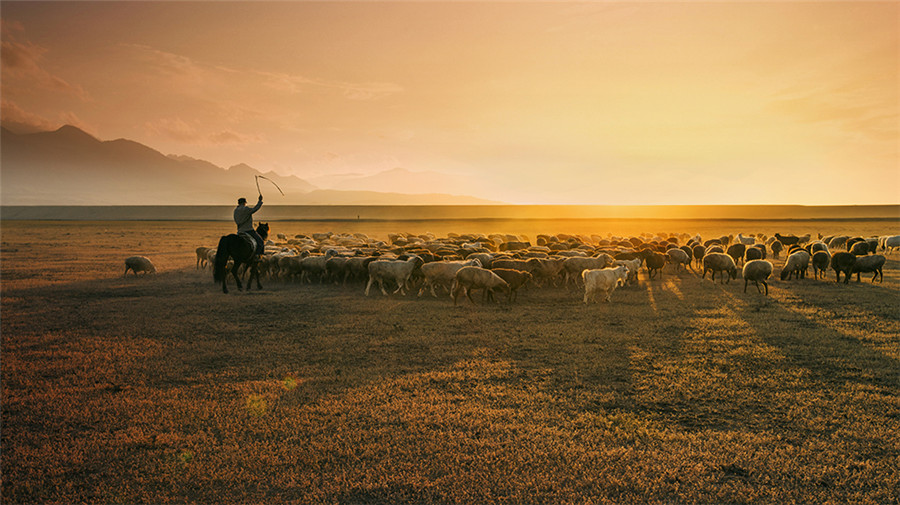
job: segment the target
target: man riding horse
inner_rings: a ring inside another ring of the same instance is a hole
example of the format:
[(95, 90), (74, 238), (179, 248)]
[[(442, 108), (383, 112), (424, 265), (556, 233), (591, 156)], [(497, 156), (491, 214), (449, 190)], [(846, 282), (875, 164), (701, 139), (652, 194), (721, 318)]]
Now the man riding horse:
[(238, 199), (238, 205), (234, 210), (233, 218), (236, 224), (238, 234), (245, 234), (251, 236), (256, 243), (256, 254), (261, 256), (264, 252), (264, 239), (255, 231), (253, 223), (253, 213), (260, 209), (263, 203), (263, 196), (260, 194), (257, 204), (253, 208), (246, 206), (246, 199), (242, 197)]

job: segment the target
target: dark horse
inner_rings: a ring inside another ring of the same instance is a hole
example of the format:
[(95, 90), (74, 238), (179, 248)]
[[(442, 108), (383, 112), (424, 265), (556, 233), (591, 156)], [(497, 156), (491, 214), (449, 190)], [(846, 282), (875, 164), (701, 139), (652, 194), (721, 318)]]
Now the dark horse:
[[(248, 291), (255, 276), (258, 289), (262, 289), (259, 278), (258, 263), (258, 257), (251, 242), (244, 236), (237, 234), (230, 234), (220, 238), (215, 258), (213, 274), (215, 282), (222, 282), (223, 293), (228, 293), (227, 285), (227, 275), (226, 266), (230, 257), (234, 262), (231, 272), (239, 290), (243, 289), (238, 273), (240, 267), (245, 264), (249, 266), (250, 274), (248, 281)], [(266, 223), (260, 223), (256, 230), (263, 240), (267, 239), (270, 226)]]

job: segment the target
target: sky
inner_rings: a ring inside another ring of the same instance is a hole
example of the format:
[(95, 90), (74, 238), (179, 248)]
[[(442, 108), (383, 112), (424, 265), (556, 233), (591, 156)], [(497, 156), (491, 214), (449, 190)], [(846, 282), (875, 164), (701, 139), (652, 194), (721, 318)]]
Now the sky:
[[(451, 175), (474, 196), (518, 204), (802, 204), (807, 205), (900, 204), (900, 2), (343, 2), (1, 2), (2, 28), (2, 123), (21, 132), (73, 124), (104, 140), (128, 137), (167, 154), (188, 155), (226, 167), (240, 163), (326, 185), (349, 174), (368, 175), (395, 168)], [(440, 192), (441, 187), (422, 187), (421, 193)]]

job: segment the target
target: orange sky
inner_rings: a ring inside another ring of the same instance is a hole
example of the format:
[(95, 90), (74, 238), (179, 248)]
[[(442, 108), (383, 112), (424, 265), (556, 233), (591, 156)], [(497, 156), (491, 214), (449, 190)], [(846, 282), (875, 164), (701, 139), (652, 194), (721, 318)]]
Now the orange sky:
[(396, 167), (449, 174), (471, 183), (471, 195), (514, 203), (571, 204), (900, 204), (900, 69), (900, 2), (622, 3), (256, 2), (58, 3), (0, 2), (2, 22), (2, 118), (5, 126), (51, 128), (74, 123), (102, 139), (130, 138), (168, 154), (185, 154), (225, 166), (242, 163), (324, 184), (346, 173), (369, 174)]

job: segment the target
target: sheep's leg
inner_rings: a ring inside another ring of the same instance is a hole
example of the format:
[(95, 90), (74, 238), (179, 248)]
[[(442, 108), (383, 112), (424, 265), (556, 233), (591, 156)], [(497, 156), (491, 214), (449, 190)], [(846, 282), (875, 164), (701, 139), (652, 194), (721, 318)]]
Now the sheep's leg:
[(369, 296), (369, 292), (371, 287), (373, 283), (373, 277), (370, 275), (368, 279), (368, 280), (365, 291), (365, 296)]
[(260, 273), (257, 266), (254, 266), (251, 272), (252, 275), (255, 275), (258, 290), (262, 290), (263, 289), (260, 282)]

